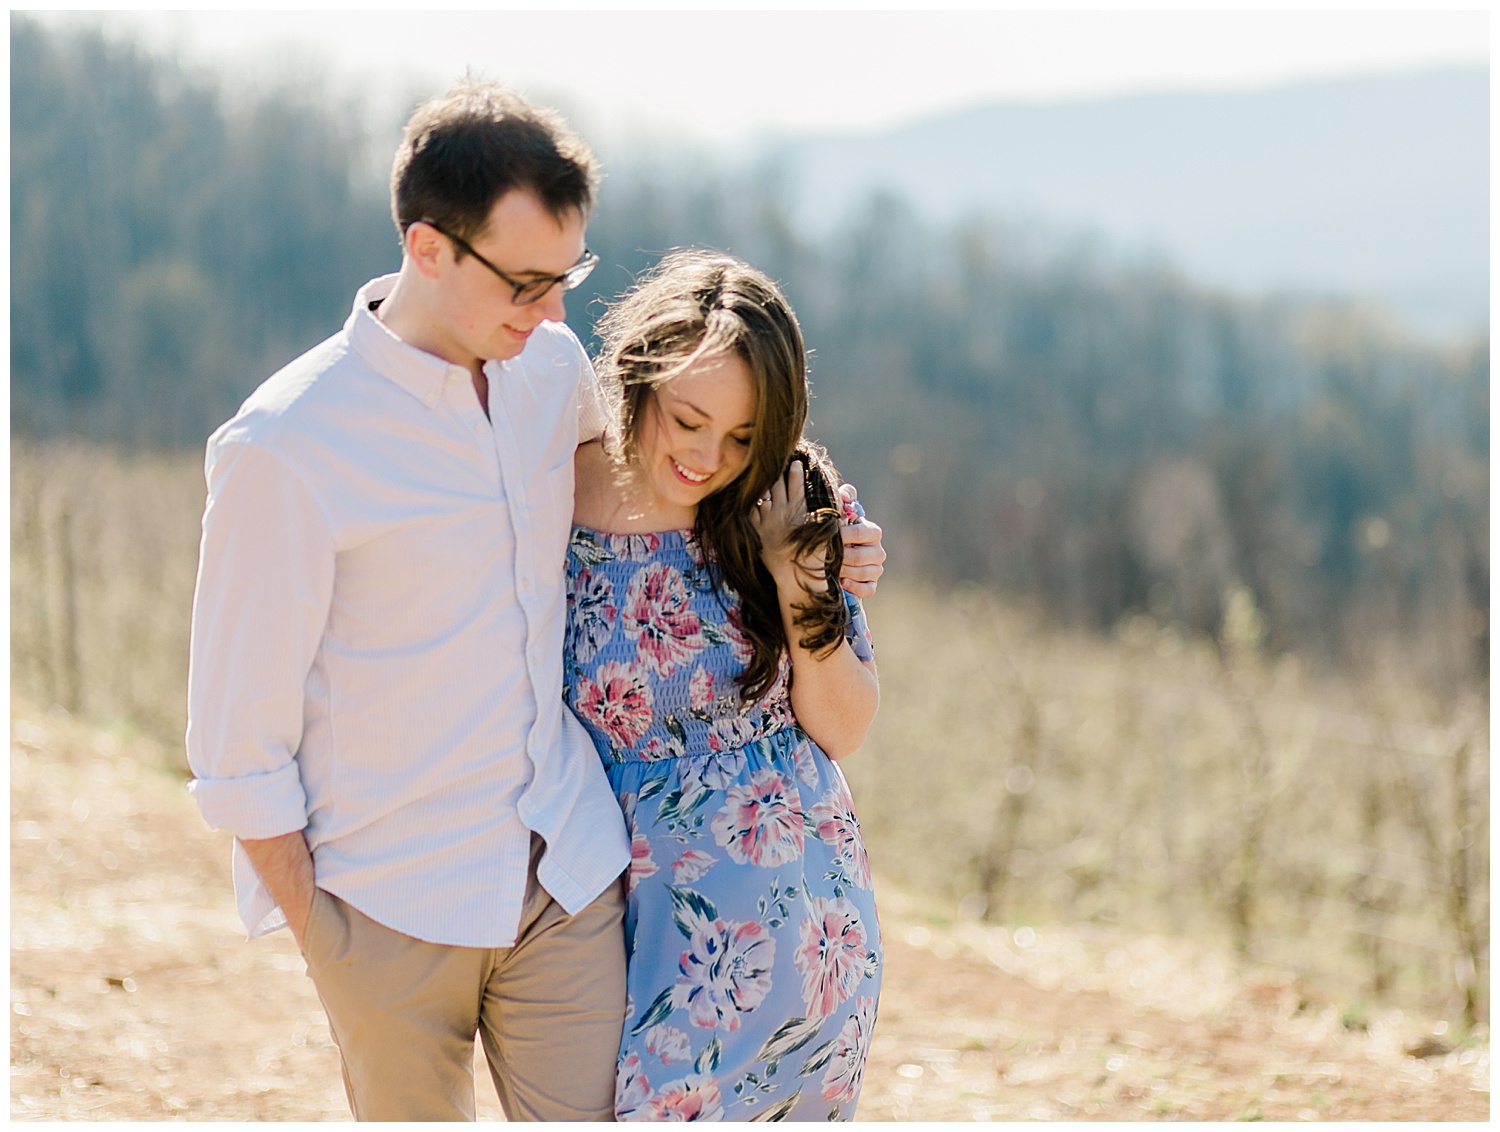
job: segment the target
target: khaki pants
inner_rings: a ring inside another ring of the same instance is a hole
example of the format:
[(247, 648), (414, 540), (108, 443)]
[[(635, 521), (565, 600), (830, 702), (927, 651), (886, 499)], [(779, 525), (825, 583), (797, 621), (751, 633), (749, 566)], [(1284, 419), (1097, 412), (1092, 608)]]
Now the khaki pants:
[(428, 943), (384, 927), (326, 891), (316, 891), (305, 937), (305, 956), (342, 1059), (346, 1091), (356, 1120), (474, 1120), (473, 1041), (478, 1031), (500, 1101), (509, 1120), (612, 1120), (616, 1060), (625, 1013), (624, 896), (620, 881), (575, 916), (569, 916), (535, 880), (542, 841), (534, 836), (527, 893), (516, 945), (510, 948), (480, 949)]

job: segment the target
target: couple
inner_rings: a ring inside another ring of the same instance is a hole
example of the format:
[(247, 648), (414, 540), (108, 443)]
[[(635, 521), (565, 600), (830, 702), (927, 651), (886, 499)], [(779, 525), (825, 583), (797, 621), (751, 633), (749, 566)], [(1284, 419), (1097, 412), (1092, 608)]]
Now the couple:
[(394, 162), (391, 201), (404, 252), (400, 272), (365, 285), (343, 330), (269, 379), (212, 438), (193, 625), (188, 740), (194, 795), (208, 824), (233, 833), (237, 904), (253, 937), (289, 925), (325, 1008), (357, 1119), (472, 1119), (475, 1032), (510, 1119), (852, 1119), (879, 995), (880, 947), (868, 866), (838, 758), (859, 746), (879, 699), (867, 629), (853, 591), (871, 593), (885, 552), (821, 453), (800, 437), (808, 408), (804, 348), (793, 312), (768, 278), (726, 255), (673, 254), (607, 315), (599, 378), (563, 320), (563, 295), (594, 266), (583, 236), (599, 174), (587, 146), (556, 117), (491, 84), (465, 84), (414, 113)]

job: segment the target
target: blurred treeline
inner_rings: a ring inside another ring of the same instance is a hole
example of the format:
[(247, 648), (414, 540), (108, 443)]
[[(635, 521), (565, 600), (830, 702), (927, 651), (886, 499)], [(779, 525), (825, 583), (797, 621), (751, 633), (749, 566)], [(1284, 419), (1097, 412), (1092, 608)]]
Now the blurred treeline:
[(196, 446), (262, 379), (337, 326), (350, 282), (389, 268), (394, 246), (379, 189), (354, 175), (359, 143), (348, 108), (314, 100), (306, 90), (276, 92), (235, 104), (209, 80), (95, 33), (57, 33), (14, 13), (11, 18), (12, 430), (44, 437), (71, 435), (135, 446)]
[[(1363, 654), (1373, 634), (1400, 638), (1439, 681), (1481, 677), (1487, 668), (1488, 344), (1419, 345), (1359, 308), (1237, 299), (1204, 291), (1161, 267), (1115, 264), (1086, 240), (1071, 243), (980, 217), (954, 229), (930, 229), (894, 199), (874, 199), (850, 227), (815, 240), (795, 230), (775, 170), (730, 172), (681, 156), (659, 160), (614, 161), (588, 238), (604, 264), (569, 310), (586, 339), (600, 305), (668, 248), (692, 243), (734, 250), (781, 280), (797, 308), (814, 353), (814, 428), (887, 528), (899, 568), (942, 582), (973, 580), (1034, 598), (1063, 623), (1107, 629), (1130, 611), (1146, 611), (1204, 634), (1218, 631), (1229, 591), (1247, 587), (1267, 622), (1269, 645), (1344, 660)], [(12, 432), (42, 438), (71, 435), (128, 446), (195, 448), (261, 379), (341, 325), (356, 286), (400, 261), (377, 164), (357, 113), (314, 83), (248, 95), (91, 31), (53, 31), (12, 15)]]

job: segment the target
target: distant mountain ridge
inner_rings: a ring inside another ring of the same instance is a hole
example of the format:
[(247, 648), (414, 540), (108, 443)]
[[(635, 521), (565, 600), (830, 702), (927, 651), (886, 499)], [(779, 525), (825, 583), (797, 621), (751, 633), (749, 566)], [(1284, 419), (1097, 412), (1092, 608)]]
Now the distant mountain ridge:
[(788, 171), (802, 221), (819, 229), (835, 223), (880, 187), (896, 192), (934, 220), (980, 211), (1097, 233), (1117, 249), (1158, 252), (1196, 279), (1242, 291), (1289, 290), (1376, 300), (1418, 332), (1443, 337), (1473, 333), (1487, 326), (1489, 303), (1489, 69), (1450, 68), (1402, 75), (1340, 79), (1246, 92), (1149, 94), (1073, 104), (998, 104), (941, 117), (878, 135), (824, 137), (772, 143), (769, 153)]

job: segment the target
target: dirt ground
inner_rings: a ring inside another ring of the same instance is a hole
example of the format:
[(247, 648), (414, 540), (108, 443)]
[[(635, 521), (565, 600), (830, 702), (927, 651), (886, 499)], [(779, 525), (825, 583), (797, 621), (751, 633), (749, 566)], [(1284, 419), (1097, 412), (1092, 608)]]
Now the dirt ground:
[[(286, 934), (247, 944), (229, 895), (227, 839), (204, 828), (179, 778), (153, 749), (17, 704), (12, 710), (11, 803), (11, 1116), (19, 1120), (348, 1120), (335, 1050), (299, 956)], [(926, 922), (911, 900), (881, 889), (887, 965), (879, 1019), (858, 1116), (865, 1120), (1488, 1120), (1489, 1048), (1487, 1032), (1455, 1044), (1439, 1023), (1388, 1010), (1347, 1029), (1338, 1005), (1309, 1003), (1290, 981), (1266, 970), (1247, 972), (1199, 943), (1072, 928), (1037, 930)], [(481, 1073), (480, 1118), (503, 1119), (491, 1087)]]

